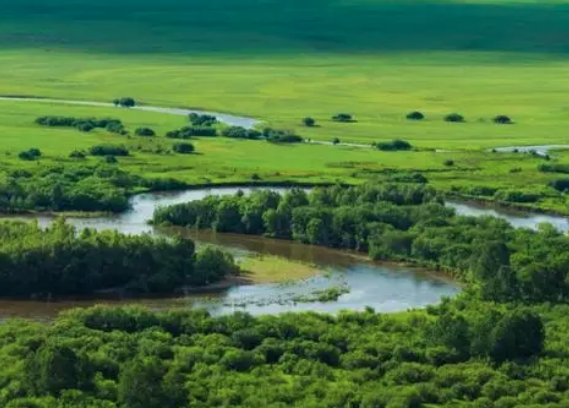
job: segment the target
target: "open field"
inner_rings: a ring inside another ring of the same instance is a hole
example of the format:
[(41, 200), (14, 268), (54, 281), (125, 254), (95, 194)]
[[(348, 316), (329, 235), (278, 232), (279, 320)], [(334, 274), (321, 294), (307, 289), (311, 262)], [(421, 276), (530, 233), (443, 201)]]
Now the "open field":
[[(228, 140), (223, 138), (194, 140), (198, 154), (190, 156), (150, 153), (158, 146), (168, 150), (170, 142), (161, 138), (151, 142), (134, 139), (121, 141), (136, 152), (131, 157), (119, 160), (121, 168), (146, 177), (172, 177), (193, 184), (243, 182), (252, 180), (356, 183), (375, 178), (392, 179), (394, 173), (419, 171), (436, 187), (470, 194), (475, 187), (530, 190), (540, 193), (540, 208), (567, 212), (566, 199), (545, 185), (561, 175), (535, 171), (543, 159), (518, 155), (494, 155), (484, 150), (497, 146), (567, 143), (569, 75), (568, 52), (569, 2), (501, 1), (421, 1), (361, 0), (349, 1), (316, 0), (284, 2), (243, 0), (237, 3), (228, 1), (125, 0), (120, 2), (81, 0), (5, 0), (0, 21), (0, 95), (30, 95), (102, 101), (129, 95), (144, 103), (232, 112), (255, 117), (274, 127), (292, 129), (309, 139), (368, 143), (402, 138), (420, 151), (389, 153), (335, 146), (276, 146), (261, 142)], [(2, 169), (37, 168), (37, 162), (23, 162), (15, 157), (20, 150), (38, 146), (45, 154), (40, 163), (70, 163), (68, 152), (117, 138), (99, 130), (87, 135), (72, 130), (42, 129), (32, 124), (35, 117), (46, 114), (104, 116), (119, 116), (129, 126), (151, 126), (161, 133), (182, 126), (185, 119), (166, 115), (92, 108), (0, 102), (0, 127), (4, 152), (0, 165)], [(339, 111), (353, 114), (357, 122), (346, 124), (331, 122), (330, 117)], [(442, 121), (444, 114), (459, 112), (466, 116), (466, 124), (450, 124)], [(516, 124), (505, 127), (490, 122), (499, 113), (511, 116)], [(412, 123), (403, 118), (411, 109), (426, 113), (426, 120)], [(300, 127), (300, 120), (307, 115), (315, 118), (319, 126), (312, 128)], [(452, 152), (436, 153), (427, 149), (444, 149)], [(85, 163), (98, 163), (99, 159), (89, 157)], [(444, 166), (445, 160), (453, 160), (454, 166)]]

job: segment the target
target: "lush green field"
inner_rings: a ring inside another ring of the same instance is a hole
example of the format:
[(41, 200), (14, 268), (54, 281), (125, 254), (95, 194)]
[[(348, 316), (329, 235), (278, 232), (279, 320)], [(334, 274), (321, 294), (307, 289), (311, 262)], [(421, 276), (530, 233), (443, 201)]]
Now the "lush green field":
[[(493, 188), (535, 190), (551, 196), (542, 198), (542, 207), (561, 211), (565, 210), (565, 198), (545, 186), (549, 181), (559, 178), (559, 174), (537, 172), (537, 165), (545, 163), (544, 159), (530, 155), (493, 153), (481, 150), (458, 149), (448, 152), (424, 150), (393, 152), (383, 152), (370, 148), (307, 144), (289, 145), (277, 145), (262, 141), (228, 139), (221, 137), (192, 139), (198, 153), (190, 155), (173, 154), (170, 150), (173, 141), (162, 136), (167, 132), (187, 124), (187, 119), (179, 116), (112, 108), (84, 107), (41, 103), (0, 101), (0, 130), (3, 140), (0, 156), (0, 170), (4, 172), (25, 169), (34, 172), (46, 166), (98, 164), (102, 158), (89, 156), (84, 160), (70, 159), (69, 153), (77, 149), (87, 150), (92, 146), (102, 143), (124, 145), (132, 152), (129, 157), (119, 158), (119, 167), (133, 174), (149, 178), (164, 178), (171, 177), (194, 184), (249, 182), (253, 181), (270, 182), (297, 181), (311, 183), (357, 183), (376, 178), (396, 181), (405, 174), (420, 172), (434, 185), (444, 190), (477, 186), (489, 186)], [(72, 128), (53, 128), (36, 125), (34, 121), (37, 116), (64, 115), (79, 117), (118, 117), (131, 131), (140, 126), (149, 126), (159, 135), (153, 138), (117, 136), (100, 129), (84, 133)], [(41, 149), (43, 155), (39, 161), (25, 161), (18, 158), (18, 153), (33, 147)], [(550, 162), (564, 162), (563, 154), (559, 154), (559, 159), (555, 158)], [(444, 164), (449, 159), (455, 162), (451, 167)]]

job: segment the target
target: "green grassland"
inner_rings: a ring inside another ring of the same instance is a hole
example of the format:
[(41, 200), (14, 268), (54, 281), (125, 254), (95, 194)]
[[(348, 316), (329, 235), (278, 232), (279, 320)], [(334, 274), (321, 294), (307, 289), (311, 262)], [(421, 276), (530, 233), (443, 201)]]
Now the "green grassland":
[[(273, 1), (124, 0), (119, 3), (108, 0), (3, 0), (0, 18), (0, 95), (30, 95), (74, 99), (108, 101), (117, 96), (132, 96), (144, 103), (168, 106), (179, 106), (238, 113), (254, 117), (273, 127), (293, 129), (306, 138), (370, 143), (398, 138), (409, 140), (418, 151), (387, 153), (358, 148), (307, 145), (277, 146), (262, 142), (209, 139), (194, 140), (198, 154), (190, 156), (155, 154), (156, 145), (168, 147), (169, 141), (158, 138), (153, 142), (131, 139), (120, 141), (136, 151), (132, 157), (120, 159), (120, 166), (148, 177), (174, 177), (194, 184), (250, 181), (254, 174), (264, 181), (359, 182), (372, 178), (390, 178), (390, 172), (421, 171), (433, 185), (449, 191), (454, 187), (488, 186), (546, 192), (539, 206), (566, 212), (566, 200), (545, 186), (555, 175), (535, 171), (542, 158), (488, 153), (486, 149), (503, 145), (567, 144), (569, 73), (569, 1), (499, 1), (337, 0)], [(118, 138), (100, 130), (86, 135), (73, 130), (38, 128), (32, 121), (43, 113), (76, 116), (118, 116), (129, 126), (149, 125), (162, 133), (184, 124), (184, 117), (94, 108), (0, 102), (1, 149), (10, 154), (0, 158), (1, 168), (37, 167), (37, 162), (25, 163), (16, 159), (17, 151), (38, 146), (45, 154), (40, 163), (65, 163), (69, 151)], [(333, 123), (329, 117), (338, 112), (352, 113), (358, 122), (347, 124)], [(461, 112), (468, 121), (463, 124), (446, 124), (441, 117), (450, 112)], [(516, 123), (510, 126), (493, 125), (491, 118), (498, 114), (508, 114)], [(427, 119), (417, 123), (403, 119), (411, 109), (425, 112)], [(319, 127), (301, 128), (300, 119), (306, 116), (315, 117)], [(453, 159), (455, 166), (444, 166), (445, 159)], [(452, 150), (440, 154), (427, 149)]]

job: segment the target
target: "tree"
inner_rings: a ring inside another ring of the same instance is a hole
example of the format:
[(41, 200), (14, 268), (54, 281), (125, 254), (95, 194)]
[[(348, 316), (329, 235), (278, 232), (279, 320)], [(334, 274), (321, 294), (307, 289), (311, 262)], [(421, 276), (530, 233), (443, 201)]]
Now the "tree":
[[(125, 108), (131, 108), (135, 106), (136, 106), (136, 101), (131, 97), (123, 97), (119, 99), (118, 100), (118, 106)], [(112, 102), (114, 103), (117, 101), (116, 99)]]
[(340, 143), (340, 139), (339, 138), (335, 138), (332, 140), (332, 144), (335, 145), (336, 145)]
[(82, 379), (82, 375), (80, 365), (80, 360), (72, 349), (63, 345), (53, 344), (45, 344), (39, 348), (37, 352), (29, 356), (25, 366), (25, 372), (28, 384), (35, 395), (44, 395), (49, 394), (58, 396), (63, 390), (78, 388)]
[(460, 114), (456, 113), (453, 113), (446, 115), (444, 119), (447, 122), (456, 123), (460, 123), (465, 121), (465, 118)]
[(444, 165), (448, 167), (454, 166), (454, 161), (451, 159), (447, 159), (444, 161)]
[(174, 152), (181, 154), (190, 154), (194, 152), (195, 150), (194, 145), (190, 143), (175, 143), (172, 148)]
[(333, 121), (337, 122), (341, 122), (346, 123), (353, 122), (354, 120), (351, 114), (343, 113), (337, 113), (339, 114), (335, 114), (332, 118)]
[(499, 115), (493, 118), (493, 122), (497, 124), (513, 124), (513, 122), (510, 117), (509, 117), (505, 115)]
[(415, 111), (414, 111), (407, 114), (406, 117), (409, 120), (417, 120), (415, 121), (423, 120), (425, 116), (421, 112)]
[(153, 129), (146, 127), (140, 127), (135, 130), (135, 135), (139, 136), (148, 137), (152, 137), (156, 135), (155, 131)]
[(119, 401), (126, 408), (167, 408), (169, 397), (162, 386), (162, 381), (165, 374), (165, 369), (159, 359), (155, 358), (140, 358), (124, 364), (120, 374), (119, 382), (118, 397)]
[(313, 118), (309, 117), (306, 117), (302, 119), (302, 124), (307, 127), (311, 127), (315, 126), (316, 122)]
[(534, 313), (527, 310), (515, 310), (508, 313), (500, 320), (492, 331), (490, 338), (490, 355), (495, 361), (500, 362), (522, 358), (523, 359), (539, 354), (543, 349), (545, 337), (545, 333), (543, 324), (539, 316)]
[(36, 148), (31, 148), (26, 151), (20, 152), (18, 156), (20, 159), (30, 161), (38, 159), (42, 154), (40, 150)]

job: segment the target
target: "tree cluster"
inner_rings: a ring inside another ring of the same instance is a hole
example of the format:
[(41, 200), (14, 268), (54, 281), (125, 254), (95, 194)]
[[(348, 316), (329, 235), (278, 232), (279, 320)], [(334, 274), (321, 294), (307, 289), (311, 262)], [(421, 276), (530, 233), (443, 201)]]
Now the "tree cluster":
[(408, 142), (404, 140), (398, 139), (396, 139), (389, 142), (379, 142), (375, 144), (376, 148), (383, 151), (407, 151), (412, 149), (412, 145)]
[(127, 148), (123, 146), (109, 145), (97, 145), (89, 148), (89, 153), (94, 156), (128, 156), (129, 152)]
[(94, 129), (98, 128), (105, 129), (110, 132), (123, 135), (127, 133), (123, 124), (119, 119), (105, 118), (100, 119), (94, 118), (81, 118), (58, 116), (44, 116), (36, 119), (35, 123), (39, 125), (51, 127), (72, 127), (84, 132), (89, 132)]
[(238, 271), (231, 257), (223, 252), (215, 249), (207, 249), (195, 255), (193, 242), (189, 240), (158, 238), (152, 235), (126, 235), (113, 231), (99, 231), (88, 229), (79, 232), (61, 218), (46, 229), (40, 228), (37, 223), (6, 221), (0, 223), (0, 296), (35, 297), (49, 295), (57, 296), (94, 294), (99, 291), (113, 289), (136, 293), (170, 293), (185, 285), (204, 285), (215, 282)]
[(207, 127), (215, 125), (217, 123), (217, 119), (216, 117), (212, 115), (204, 114), (190, 113), (189, 116), (190, 123), (194, 126), (199, 127)]
[(516, 229), (505, 221), (489, 217), (475, 217), (459, 216), (440, 202), (433, 190), (421, 184), (401, 185), (372, 185), (344, 188), (340, 187), (316, 188), (310, 193), (295, 188), (282, 195), (268, 191), (225, 197), (208, 197), (202, 200), (159, 209), (154, 213), (153, 223), (202, 228), (211, 228), (221, 232), (259, 234), (306, 243), (367, 252), (374, 259), (411, 261), (419, 264), (447, 271), (462, 280), (475, 279), (480, 285), (480, 295), (487, 300), (520, 300), (531, 302), (546, 299), (553, 301), (569, 298), (569, 238), (548, 226), (539, 231)]
[(167, 138), (178, 139), (188, 139), (194, 137), (214, 137), (218, 135), (216, 128), (205, 126), (185, 126), (180, 129), (167, 132), (166, 135)]

